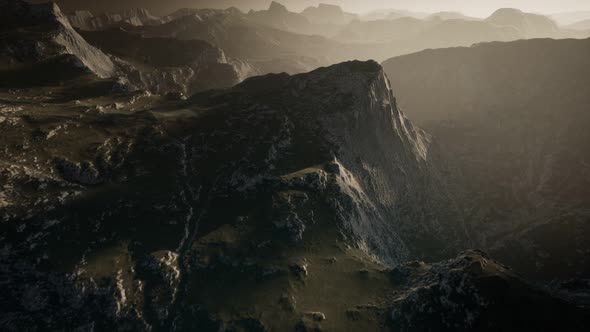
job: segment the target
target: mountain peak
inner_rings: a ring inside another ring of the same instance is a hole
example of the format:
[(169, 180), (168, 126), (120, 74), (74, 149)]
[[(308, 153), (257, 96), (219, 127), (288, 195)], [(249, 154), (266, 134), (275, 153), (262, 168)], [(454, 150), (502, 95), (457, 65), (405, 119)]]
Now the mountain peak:
[(489, 18), (489, 19), (501, 17), (514, 17), (521, 16), (525, 14), (524, 12), (518, 9), (514, 8), (501, 8), (492, 13), (492, 14)]
[(524, 12), (518, 9), (510, 8), (502, 8), (494, 12), (486, 21), (499, 26), (507, 26), (515, 28), (521, 33), (523, 38), (537, 38), (548, 37), (559, 38), (561, 35), (556, 23), (546, 16)]
[(340, 6), (331, 4), (319, 3), (317, 7), (316, 6), (312, 6), (305, 8), (302, 12), (306, 17), (316, 23), (325, 24), (339, 24), (337, 25), (347, 24), (354, 19), (357, 18), (356, 15), (344, 12)]
[(318, 9), (320, 9), (333, 12), (343, 12), (342, 8), (340, 6), (336, 5), (329, 4), (323, 3), (321, 3), (318, 5)]
[(294, 81), (303, 80), (329, 86), (340, 86), (344, 88), (361, 85), (366, 87), (372, 80), (384, 77), (383, 70), (380, 64), (372, 60), (366, 61), (361, 61), (355, 60), (353, 61), (345, 62), (326, 67), (319, 68), (311, 72), (292, 76), (285, 73), (277, 74), (272, 74), (250, 78), (241, 83), (239, 86), (251, 92), (260, 91), (265, 91), (265, 93), (269, 91), (282, 90), (286, 86)]
[[(364, 61), (356, 60), (344, 62), (331, 66), (326, 68), (344, 68), (352, 72), (356, 72), (375, 73), (382, 72), (383, 68), (380, 64), (373, 60)], [(317, 71), (322, 70), (321, 68)]]
[(288, 9), (282, 4), (278, 2), (274, 1), (272, 1), (269, 7), (269, 11), (280, 12), (288, 12)]
[[(115, 66), (110, 57), (86, 42), (72, 27), (66, 17), (56, 3), (30, 4), (20, 0), (14, 1), (1, 1), (0, 6), (0, 19), (4, 24), (0, 30), (5, 33), (6, 43), (6, 54), (8, 58), (21, 63), (40, 64), (52, 60), (64, 62), (68, 67), (92, 73), (101, 78), (114, 77), (116, 70)], [(42, 44), (35, 42), (30, 36), (37, 36), (43, 33)]]

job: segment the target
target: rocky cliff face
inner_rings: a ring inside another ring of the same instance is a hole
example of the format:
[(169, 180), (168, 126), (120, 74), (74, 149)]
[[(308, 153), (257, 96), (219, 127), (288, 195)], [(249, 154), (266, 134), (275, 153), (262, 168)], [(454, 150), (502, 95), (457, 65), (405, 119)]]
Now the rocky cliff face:
[(0, 57), (6, 63), (15, 67), (33, 63), (57, 61), (64, 64), (71, 64), (71, 68), (78, 68), (82, 71), (88, 71), (102, 78), (112, 77), (116, 71), (115, 65), (107, 55), (89, 44), (72, 28), (67, 19), (55, 4), (30, 5), (20, 0), (11, 1), (3, 0), (0, 4), (0, 19), (3, 23), (1, 30), (3, 34)]

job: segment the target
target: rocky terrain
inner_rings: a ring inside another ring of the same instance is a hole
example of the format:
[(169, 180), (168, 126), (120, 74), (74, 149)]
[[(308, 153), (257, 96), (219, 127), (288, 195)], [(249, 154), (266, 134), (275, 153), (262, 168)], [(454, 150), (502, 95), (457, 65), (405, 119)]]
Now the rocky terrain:
[(587, 244), (590, 216), (588, 208), (590, 201), (588, 164), (590, 159), (588, 128), (590, 121), (587, 110), (590, 105), (590, 40), (547, 40), (480, 44), (474, 47), (426, 51), (385, 61), (384, 66), (403, 108), (407, 110), (409, 117), (431, 133), (442, 147), (451, 168), (451, 182), (473, 231), (478, 245), (528, 275), (549, 279), (558, 276), (588, 278), (590, 270), (587, 254), (590, 249)]
[[(76, 101), (79, 91), (61, 87), (9, 91), (2, 94), (2, 134), (6, 144), (1, 154), (2, 216), (0, 279), (9, 291), (0, 303), (3, 312), (0, 323), (4, 330), (72, 329), (245, 331), (306, 330), (412, 330), (416, 326), (446, 326), (450, 330), (469, 330), (475, 326), (490, 330), (534, 320), (537, 324), (575, 330), (587, 322), (586, 312), (524, 282), (506, 268), (476, 251), (439, 264), (402, 263), (414, 257), (452, 256), (464, 238), (464, 224), (442, 208), (453, 204), (435, 177), (437, 171), (430, 163), (430, 137), (415, 127), (400, 113), (382, 68), (374, 62), (350, 62), (296, 76), (276, 75), (252, 78), (231, 89), (198, 94), (186, 101), (133, 93), (104, 93)], [(520, 293), (506, 308), (506, 297), (516, 290)], [(542, 315), (538, 312), (560, 312), (564, 315)], [(421, 312), (437, 312), (426, 318)]]
[(256, 70), (246, 62), (228, 57), (222, 50), (206, 42), (199, 40), (181, 40), (169, 38), (149, 38), (120, 29), (93, 32), (85, 31), (79, 32), (87, 41), (112, 55), (117, 57), (117, 62), (129, 82), (135, 86), (148, 88), (152, 93), (180, 92), (188, 96), (200, 91), (231, 86), (240, 82), (246, 78), (255, 74)]
[[(51, 67), (56, 63), (71, 67), (71, 71), (83, 71), (90, 72), (101, 78), (114, 77), (116, 70), (115, 65), (108, 55), (90, 45), (77, 33), (73, 30), (67, 19), (56, 5), (51, 3), (31, 6), (21, 1), (1, 1), (0, 6), (0, 19), (3, 23), (0, 32), (2, 33), (0, 57), (3, 71), (17, 71), (27, 66)], [(61, 79), (63, 75), (48, 75), (57, 80)]]
[[(158, 18), (142, 10), (96, 14), (82, 11), (65, 16), (56, 4), (32, 5), (19, 0), (0, 0), (0, 219), (0, 331), (199, 331), (210, 332), (313, 331), (580, 331), (590, 324), (589, 239), (588, 106), (590, 102), (590, 40), (534, 40), (425, 51), (391, 59), (380, 65), (374, 61), (338, 61), (397, 54), (403, 42), (339, 42), (325, 36), (310, 35), (309, 31), (362, 24), (336, 6), (314, 6), (297, 14), (276, 3), (247, 12), (237, 9), (182, 9)], [(518, 34), (554, 31), (554, 25), (540, 17), (504, 9), (493, 15), (494, 25), (452, 13), (396, 20), (411, 24), (454, 25), (458, 31), (476, 31), (481, 24)], [(502, 16), (525, 23), (511, 26)]]
[(56, 5), (52, 4), (29, 5), (21, 0), (0, 2), (2, 19), (4, 23), (0, 29), (2, 35), (0, 57), (2, 64), (0, 70), (1, 84), (10, 87), (37, 85), (47, 79), (54, 83), (75, 79), (81, 76), (90, 75), (100, 79), (111, 78), (132, 89), (144, 89), (154, 93), (175, 93), (192, 94), (196, 92), (210, 89), (231, 86), (254, 74), (254, 70), (245, 62), (227, 57), (223, 51), (203, 41), (182, 41), (171, 39), (149, 39), (119, 29), (91, 32), (74, 30), (66, 17)]

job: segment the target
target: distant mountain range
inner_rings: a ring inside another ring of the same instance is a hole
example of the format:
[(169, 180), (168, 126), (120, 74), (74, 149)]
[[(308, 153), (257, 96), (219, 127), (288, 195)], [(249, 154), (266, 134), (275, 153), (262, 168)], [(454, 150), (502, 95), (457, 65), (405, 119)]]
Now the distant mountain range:
[[(406, 54), (430, 48), (469, 46), (475, 43), (490, 41), (509, 41), (527, 38), (547, 37), (554, 38), (573, 37), (577, 38), (590, 34), (585, 31), (563, 30), (548, 18), (511, 9), (499, 10), (485, 20), (479, 20), (454, 13), (441, 13), (421, 18), (404, 17), (391, 19), (370, 20), (342, 11), (339, 7), (324, 5), (309, 7), (301, 13), (292, 12), (277, 2), (271, 2), (269, 9), (245, 12), (235, 9), (220, 10), (204, 9), (182, 9), (158, 19), (147, 12), (140, 10), (121, 13), (107, 13), (97, 16), (81, 11), (71, 13), (70, 20), (76, 27), (86, 30), (101, 30), (115, 28), (125, 28), (128, 32), (150, 37), (204, 40), (221, 49), (230, 57), (248, 64), (241, 69), (253, 73), (279, 72), (298, 73), (350, 59), (372, 59), (383, 60), (392, 56)], [(245, 77), (251, 74), (241, 74)]]
[(587, 30), (585, 31), (590, 30), (590, 19), (586, 19), (588, 20), (585, 20), (566, 26), (566, 28), (574, 30), (583, 30), (581, 31)]
[(550, 16), (551, 18), (561, 25), (564, 26), (570, 25), (581, 21), (590, 19), (590, 11), (576, 11), (574, 12), (568, 12), (555, 14)]
[[(3, 79), (1, 85), (16, 84), (30, 85), (78, 79), (82, 75), (88, 75), (116, 80), (133, 88), (148, 89), (155, 93), (176, 92), (188, 94), (217, 87), (228, 87), (255, 73), (253, 69), (241, 61), (227, 58), (222, 50), (202, 41), (182, 41), (171, 39), (149, 39), (117, 29), (95, 33), (83, 32), (84, 37), (74, 30), (66, 17), (56, 5), (48, 4), (29, 6), (22, 1), (2, 2), (0, 17), (4, 24), (1, 30), (4, 36), (1, 41), (0, 57), (3, 61), (4, 70), (0, 75)], [(146, 11), (127, 12), (131, 20), (139, 19), (136, 14), (154, 21)], [(112, 22), (118, 26), (123, 23), (104, 16), (101, 22)], [(171, 49), (175, 50), (173, 54), (167, 53)], [(85, 38), (89, 39), (94, 45), (89, 44)]]

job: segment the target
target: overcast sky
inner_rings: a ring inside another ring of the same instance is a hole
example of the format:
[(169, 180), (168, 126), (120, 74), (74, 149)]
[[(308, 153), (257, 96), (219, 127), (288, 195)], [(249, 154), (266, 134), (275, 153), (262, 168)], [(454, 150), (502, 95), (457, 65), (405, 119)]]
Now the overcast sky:
[[(518, 8), (524, 11), (549, 14), (576, 11), (590, 11), (590, 0), (321, 0), (279, 0), (277, 1), (286, 4), (290, 10), (299, 11), (307, 6), (321, 2), (339, 4), (348, 11), (365, 12), (380, 8), (391, 8), (425, 12), (452, 11), (459, 11), (465, 14), (482, 17), (487, 16), (497, 9), (507, 7)], [(209, 4), (227, 4), (232, 5), (241, 4), (242, 9), (246, 7), (254, 7), (258, 9), (268, 6), (271, 0), (56, 0), (65, 10), (80, 9), (90, 9), (95, 11), (114, 10), (132, 7), (143, 7), (151, 10), (159, 14), (172, 11), (181, 7), (189, 7), (200, 3)], [(43, 0), (31, 0), (35, 1), (45, 1)]]

